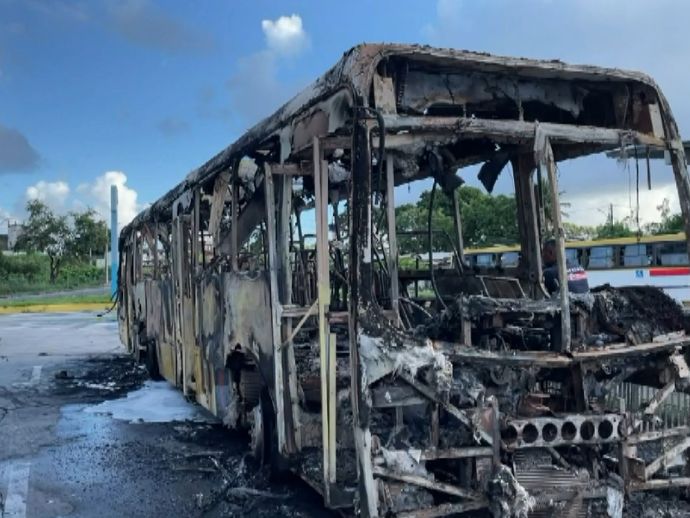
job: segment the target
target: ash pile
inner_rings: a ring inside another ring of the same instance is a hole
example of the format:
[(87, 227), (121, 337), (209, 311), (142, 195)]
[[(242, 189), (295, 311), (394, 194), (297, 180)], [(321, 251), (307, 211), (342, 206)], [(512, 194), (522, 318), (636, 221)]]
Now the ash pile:
[(623, 341), (633, 344), (651, 342), (655, 337), (687, 329), (687, 318), (679, 304), (660, 289), (652, 286), (641, 286), (614, 288), (607, 284), (591, 290), (594, 300), (592, 312), (596, 326), (593, 330), (606, 338), (607, 342)]
[[(617, 343), (638, 344), (651, 342), (657, 337), (690, 329), (690, 317), (677, 302), (660, 289), (649, 286), (635, 286), (615, 288), (607, 284), (596, 288), (586, 295), (570, 295), (574, 348), (582, 348)], [(470, 321), (474, 324), (472, 332), (472, 344), (491, 349), (542, 350), (558, 350), (552, 344), (559, 330), (557, 318), (560, 312), (559, 301), (555, 298), (539, 300), (507, 298), (503, 299), (476, 295), (463, 296), (459, 297), (444, 310), (417, 327), (415, 334), (420, 337), (461, 343), (463, 321)]]

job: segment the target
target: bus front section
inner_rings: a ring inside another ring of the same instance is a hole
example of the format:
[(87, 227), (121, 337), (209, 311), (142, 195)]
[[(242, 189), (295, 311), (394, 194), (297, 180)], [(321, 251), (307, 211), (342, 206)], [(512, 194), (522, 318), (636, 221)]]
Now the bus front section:
[[(469, 512), (505, 517), (551, 512), (558, 515), (621, 516), (625, 498), (636, 492), (687, 485), (688, 370), (684, 312), (678, 304), (656, 288), (641, 286), (589, 290), (572, 288), (577, 275), (566, 254), (557, 163), (570, 159), (623, 148), (666, 150), (670, 156), (686, 230), (688, 223), (689, 186), (683, 148), (667, 103), (652, 81), (640, 74), (465, 54), (420, 52), (382, 57), (371, 76), (371, 93), (354, 112), (349, 209), (349, 316), (352, 440), (359, 477), (357, 505), (365, 515), (438, 516)], [(472, 216), (462, 194), (468, 175), (476, 175), (487, 191), (511, 172), (519, 252), (510, 264), (478, 264), (465, 258), (464, 222)], [(397, 197), (414, 191), (427, 190), (412, 210), (395, 210)], [(544, 245), (554, 247), (551, 265), (543, 262)], [(441, 212), (453, 222), (442, 229)]]

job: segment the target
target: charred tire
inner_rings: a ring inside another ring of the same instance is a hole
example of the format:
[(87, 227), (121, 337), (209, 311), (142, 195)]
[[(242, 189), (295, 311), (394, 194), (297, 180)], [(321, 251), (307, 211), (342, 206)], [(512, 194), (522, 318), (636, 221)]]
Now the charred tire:
[(144, 361), (149, 375), (152, 380), (162, 380), (159, 367), (157, 353), (157, 346), (155, 340), (150, 340), (147, 345), (147, 348), (145, 354)]

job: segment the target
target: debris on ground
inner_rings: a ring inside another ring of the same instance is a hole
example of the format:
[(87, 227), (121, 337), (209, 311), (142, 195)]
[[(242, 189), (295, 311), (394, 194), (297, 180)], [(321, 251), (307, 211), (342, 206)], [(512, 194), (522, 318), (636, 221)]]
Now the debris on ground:
[(690, 517), (690, 502), (684, 498), (680, 491), (669, 491), (663, 493), (645, 492), (632, 493), (627, 499), (623, 513), (623, 518), (686, 518)]
[(491, 508), (493, 516), (497, 518), (527, 518), (529, 513), (535, 507), (535, 500), (516, 479), (512, 472), (506, 466), (501, 465), (494, 476), (489, 482), (488, 491), (491, 496)]
[[(202, 516), (236, 516), (252, 514), (256, 517), (289, 516), (330, 516), (323, 508), (321, 498), (296, 477), (288, 475), (279, 482), (272, 482), (267, 469), (262, 468), (246, 451), (248, 437), (243, 433), (230, 430), (219, 424), (185, 422), (175, 424), (175, 440), (190, 444), (191, 451), (185, 450), (170, 458), (170, 465), (175, 471), (196, 472), (202, 477), (217, 478), (211, 491), (194, 493), (193, 504)], [(313, 505), (314, 513), (303, 511)]]
[(133, 390), (140, 388), (148, 377), (146, 368), (138, 363), (129, 355), (117, 355), (113, 356), (89, 358), (88, 360), (68, 365), (63, 369), (58, 370), (54, 375), (54, 390), (56, 394), (66, 396), (87, 390), (91, 398), (98, 399), (115, 398), (120, 397)]
[[(302, 517), (329, 516), (324, 510), (322, 499), (298, 478), (290, 477), (277, 483), (272, 482), (268, 472), (247, 455), (249, 437), (246, 433), (231, 430), (214, 420), (209, 421), (201, 407), (184, 399), (181, 393), (165, 382), (149, 381), (147, 372), (127, 355), (73, 362), (60, 367), (53, 376), (51, 393), (66, 400), (90, 403), (85, 413), (81, 408), (74, 409), (79, 421), (102, 423), (101, 411), (129, 417), (123, 421), (108, 419), (104, 422), (119, 423), (97, 425), (136, 428), (133, 433), (156, 437), (154, 445), (138, 440), (104, 446), (90, 445), (89, 450), (97, 449), (109, 458), (109, 465), (136, 458), (137, 467), (141, 476), (159, 478), (165, 485), (178, 483), (193, 484), (198, 490), (193, 491), (188, 501), (176, 504), (184, 516), (202, 516), (208, 518), (254, 515), (253, 518), (280, 516)], [(204, 417), (204, 421), (170, 420), (181, 416), (177, 410)], [(179, 399), (173, 405), (166, 398), (169, 393)], [(94, 433), (93, 437), (98, 441), (109, 434)], [(160, 416), (159, 410), (165, 413), (166, 419), (151, 419)]]
[(266, 473), (254, 466), (250, 459), (245, 454), (240, 461), (211, 457), (207, 457), (221, 476), (221, 483), (208, 494), (196, 499), (204, 516), (214, 510), (220, 512), (222, 516), (244, 513), (252, 513), (256, 516), (264, 517), (283, 515), (289, 512), (293, 493), (287, 486), (279, 487), (269, 483)]

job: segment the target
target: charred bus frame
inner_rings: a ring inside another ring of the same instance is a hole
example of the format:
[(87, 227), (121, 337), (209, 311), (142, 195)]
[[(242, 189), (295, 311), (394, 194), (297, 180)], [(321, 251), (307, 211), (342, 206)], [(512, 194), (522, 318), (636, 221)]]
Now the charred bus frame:
[[(690, 485), (690, 479), (665, 467), (690, 446), (687, 423), (659, 428), (654, 416), (673, 392), (685, 392), (689, 374), (685, 359), (689, 341), (682, 329), (646, 336), (629, 332), (619, 342), (593, 348), (589, 339), (600, 328), (590, 302), (572, 299), (564, 282), (558, 297), (549, 299), (542, 284), (543, 201), (535, 185), (545, 176), (549, 180), (561, 280), (566, 277), (556, 161), (632, 145), (669, 151), (687, 234), (690, 230), (690, 186), (682, 143), (668, 104), (653, 80), (639, 73), (416, 46), (363, 44), (348, 51), (337, 65), (307, 89), (202, 166), (134, 219), (120, 234), (119, 316), (121, 339), (134, 354), (231, 426), (250, 426), (255, 455), (299, 473), (321, 491), (328, 507), (355, 507), (362, 515), (441, 516), (486, 508), (496, 516), (509, 516), (541, 505), (594, 506), (597, 500), (621, 502), (625, 492)], [(483, 162), (482, 175), (491, 183), (509, 161), (513, 165), (522, 261), (515, 271), (482, 271), (464, 262), (456, 170)], [(428, 176), (453, 200), (457, 233), (454, 270), (399, 271), (394, 203), (395, 187)], [(609, 389), (625, 382), (651, 387), (652, 398), (633, 411), (622, 394)], [(423, 308), (406, 292), (410, 281), (435, 280), (436, 304)], [(306, 246), (301, 223), (313, 208), (315, 247)], [(637, 447), (650, 441), (663, 446), (647, 461)], [(252, 231), (262, 267), (254, 268), (249, 254)], [(441, 325), (450, 327), (440, 334), (428, 330)]]

